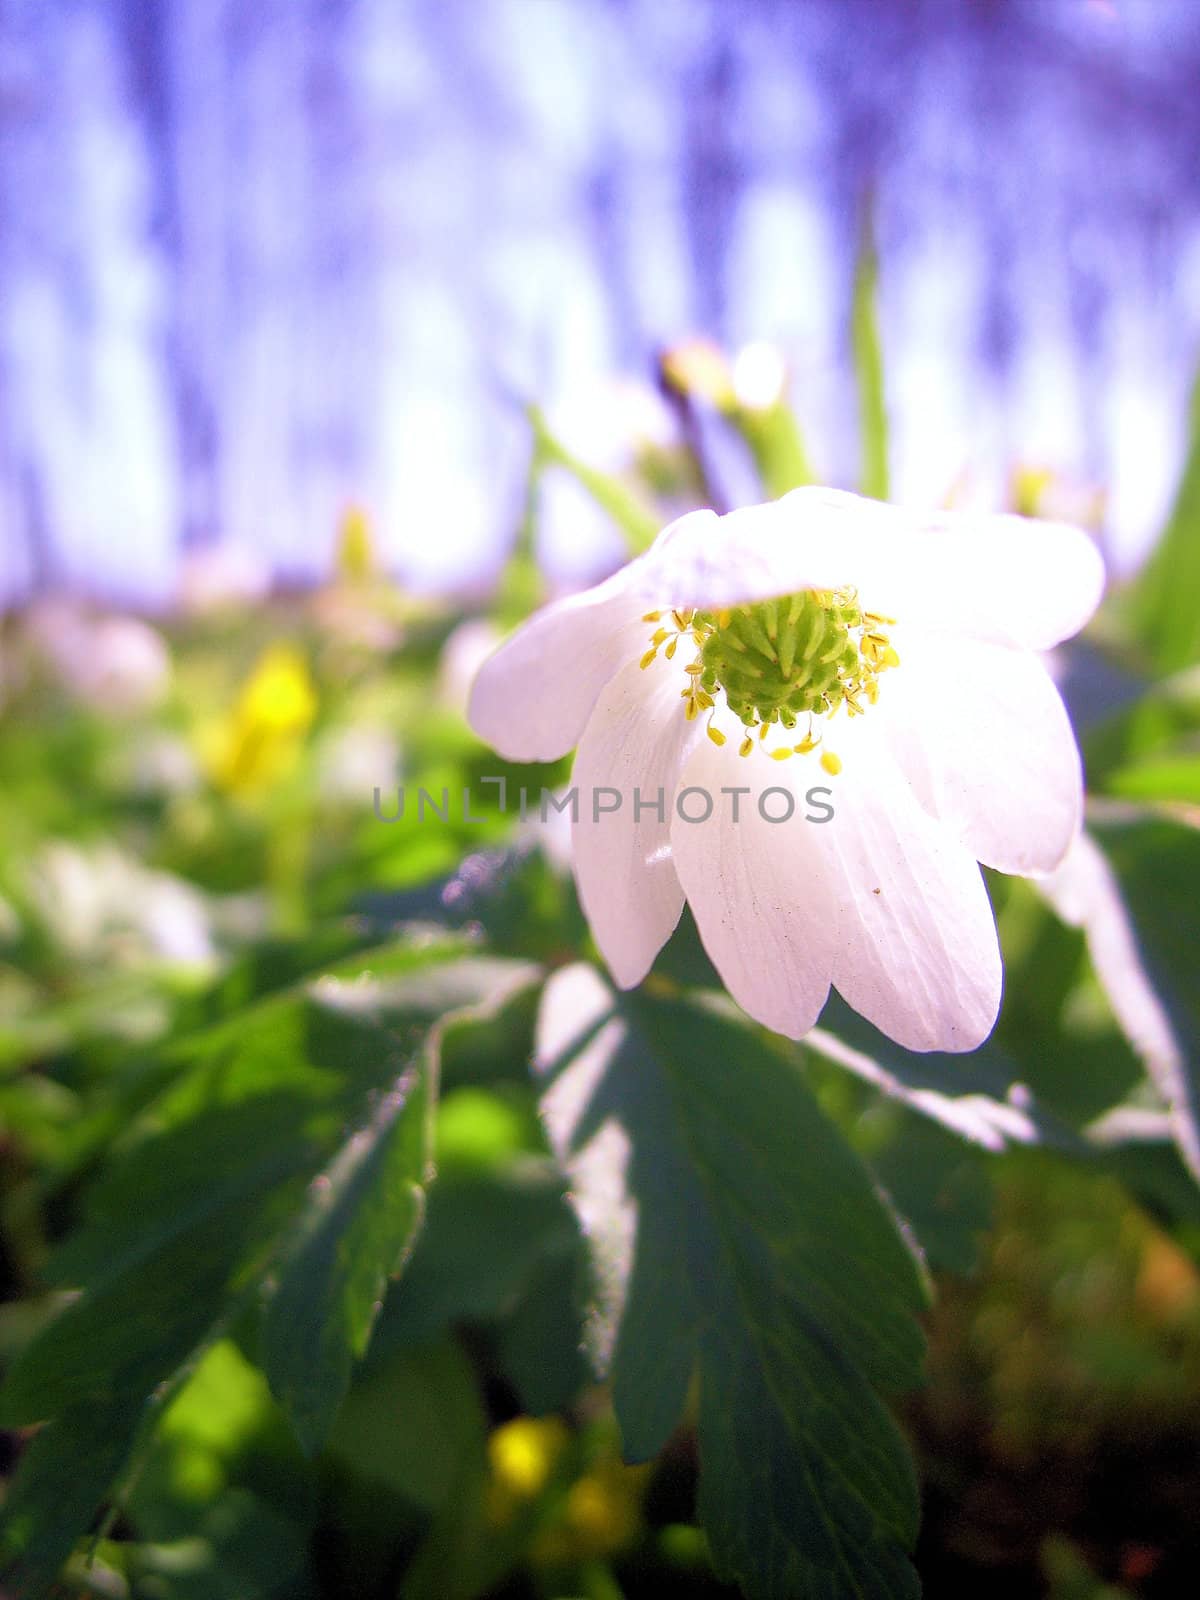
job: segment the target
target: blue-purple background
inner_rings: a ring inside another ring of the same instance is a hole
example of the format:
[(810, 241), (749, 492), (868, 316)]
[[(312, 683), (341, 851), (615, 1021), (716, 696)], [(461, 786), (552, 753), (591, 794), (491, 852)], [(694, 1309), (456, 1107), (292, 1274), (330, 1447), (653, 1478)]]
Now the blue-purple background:
[[(221, 537), (255, 545), (288, 577), (319, 573), (347, 498), (365, 503), (396, 570), (424, 586), (462, 581), (495, 561), (514, 524), (525, 444), (506, 386), (569, 405), (609, 374), (645, 372), (656, 344), (697, 329), (731, 342), (776, 339), (787, 353), (812, 454), (831, 481), (853, 475), (855, 447), (846, 326), (853, 254), (864, 197), (875, 194), (896, 496), (933, 502), (966, 470), (986, 498), (1016, 458), (1110, 487), (1109, 547), (1128, 562), (1158, 523), (1177, 468), (1200, 323), (1200, 4), (1172, 0), (269, 0), (0, 0), (0, 597), (63, 581), (154, 604), (172, 593), (180, 548)], [(586, 567), (588, 529), (565, 518), (547, 530), (552, 560)]]

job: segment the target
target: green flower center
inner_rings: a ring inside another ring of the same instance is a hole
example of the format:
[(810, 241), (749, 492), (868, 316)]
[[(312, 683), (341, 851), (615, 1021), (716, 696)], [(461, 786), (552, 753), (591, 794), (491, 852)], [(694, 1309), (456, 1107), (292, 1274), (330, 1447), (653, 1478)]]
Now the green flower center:
[[(822, 741), (813, 719), (832, 716), (844, 704), (849, 716), (862, 714), (878, 697), (878, 674), (900, 663), (885, 628), (894, 620), (862, 609), (854, 589), (804, 591), (785, 597), (715, 612), (679, 610), (647, 613), (645, 620), (658, 624), (641, 664), (646, 668), (663, 647), (667, 660), (674, 659), (680, 642), (689, 641), (695, 646), (694, 658), (685, 665), (689, 685), (680, 692), (688, 719), (715, 708), (717, 692), (723, 693), (728, 707), (748, 731), (741, 745), (741, 754), (749, 755), (755, 734), (764, 741), (773, 726), (790, 732), (803, 717), (808, 728), (801, 743), (773, 748), (769, 753), (777, 759), (814, 749)], [(841, 763), (826, 750), (821, 757), (828, 770), (837, 771)], [(725, 744), (725, 735), (711, 723), (707, 732), (716, 744)]]

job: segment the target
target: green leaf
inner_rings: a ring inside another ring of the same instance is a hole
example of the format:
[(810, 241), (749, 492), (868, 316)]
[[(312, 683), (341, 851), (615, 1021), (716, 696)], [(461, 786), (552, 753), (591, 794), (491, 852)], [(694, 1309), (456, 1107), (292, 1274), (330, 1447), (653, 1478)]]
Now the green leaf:
[(1192, 393), (1189, 448), (1174, 505), (1163, 536), (1128, 597), (1129, 613), (1140, 643), (1151, 666), (1162, 675), (1200, 660), (1200, 609), (1195, 602), (1200, 589), (1200, 379)]
[(822, 1015), (822, 1025), (805, 1036), (804, 1046), (849, 1071), (887, 1097), (983, 1149), (997, 1153), (1010, 1144), (1043, 1144), (1080, 1154), (1086, 1146), (1072, 1126), (1041, 1103), (1025, 1082), (1021, 1068), (998, 1046), (990, 1041), (969, 1055), (909, 1052), (890, 1042), (833, 993)]
[(486, 1427), (483, 1409), (471, 1363), (454, 1341), (442, 1341), (417, 1350), (398, 1353), (372, 1366), (355, 1385), (334, 1426), (329, 1443), (330, 1459), (344, 1463), (357, 1477), (398, 1496), (421, 1510), (434, 1511), (453, 1490), (463, 1453), (482, 1457)]
[(577, 1234), (573, 1234), (566, 1247), (555, 1253), (544, 1252), (515, 1307), (500, 1327), (497, 1339), (497, 1357), (499, 1366), (512, 1385), (526, 1414), (541, 1415), (567, 1408), (589, 1379), (589, 1367), (581, 1346), (580, 1287), (584, 1276), (582, 1255)]
[[(446, 1340), (376, 1362), (355, 1382), (331, 1434), (326, 1458), (332, 1469), (332, 1503), (327, 1513), (346, 1551), (339, 1572), (339, 1593), (420, 1595), (435, 1600), (469, 1600), (491, 1588), (479, 1576), (488, 1566), (497, 1537), (485, 1520), (486, 1419), (472, 1363), (455, 1341)], [(410, 1558), (416, 1541), (422, 1541), (397, 1584), (398, 1557)]]
[(753, 407), (735, 402), (729, 413), (730, 419), (750, 450), (767, 498), (779, 498), (793, 489), (816, 481), (795, 416), (785, 401), (781, 399), (762, 407)]
[(142, 1460), (135, 1462), (122, 1510), (139, 1543), (125, 1546), (126, 1563), (135, 1593), (168, 1592), (173, 1600), (299, 1600), (317, 1591), (312, 1572), (312, 1531), (317, 1511), (316, 1476), (304, 1460), (263, 1376), (231, 1340), (221, 1340), (209, 1349), (163, 1414)]
[(71, 1408), (36, 1436), (26, 1450), (6, 1504), (0, 1542), (0, 1577), (25, 1600), (34, 1600), (49, 1588), (82, 1531), (86, 1528), (109, 1485), (122, 1470), (142, 1425), (142, 1410), (119, 1397), (106, 1403), (87, 1403)]
[(932, 1268), (964, 1275), (973, 1272), (978, 1264), (979, 1240), (993, 1221), (992, 1189), (982, 1151), (965, 1144), (937, 1123), (902, 1110), (885, 1146), (871, 1155), (870, 1164), (898, 1212), (910, 1226)]
[(597, 1285), (590, 1344), (600, 1359), (611, 1361), (614, 1400), (628, 1456), (639, 1459), (660, 1448), (680, 1414), (693, 1371), (699, 1379), (700, 1510), (719, 1571), (764, 1600), (871, 1596), (893, 1600), (919, 1592), (905, 1553), (915, 1538), (918, 1497), (907, 1449), (877, 1390), (910, 1386), (920, 1375), (923, 1343), (916, 1317), (924, 1302), (919, 1268), (860, 1160), (823, 1116), (794, 1063), (724, 1009), (641, 993), (615, 1003), (593, 971), (578, 966), (556, 974), (547, 987), (539, 1058), (553, 1081), (544, 1098), (548, 1132), (568, 1171), (583, 1230), (593, 1249)]
[[(85, 1225), (62, 1249), (55, 1267), (59, 1281), (84, 1287), (17, 1357), (0, 1396), (0, 1412), (15, 1425), (59, 1417), (39, 1438), (48, 1441), (18, 1474), (14, 1495), (24, 1510), (27, 1548), (60, 1550), (70, 1520), (77, 1535), (126, 1464), (134, 1435), (123, 1423), (176, 1382), (190, 1360), (271, 1286), (280, 1302), (267, 1318), (271, 1372), (305, 1443), (314, 1444), (335, 1409), (353, 1361), (363, 1351), (386, 1280), (407, 1245), (419, 1210), (414, 1186), (426, 1176), (428, 1103), (434, 1081), (421, 1063), (431, 1025), (447, 1008), (506, 994), (527, 969), (493, 960), (463, 961), (459, 943), (427, 942), (361, 955), (314, 982), (274, 996), (175, 1045), (162, 1063), (141, 1075), (125, 1146), (92, 1190)], [(50, 1493), (80, 1422), (93, 1414), (114, 1417), (95, 1462), (68, 1499)], [(342, 1152), (346, 1127), (363, 1126)]]
[(567, 448), (552, 432), (540, 407), (530, 406), (527, 412), (534, 434), (535, 448), (544, 464), (562, 468), (569, 473), (613, 521), (623, 534), (631, 555), (639, 554), (650, 546), (659, 531), (660, 519), (619, 478), (592, 468)]
[(855, 272), (851, 316), (851, 341), (858, 392), (862, 462), (860, 487), (863, 494), (883, 501), (889, 494), (888, 424), (881, 341), (878, 323), (878, 259), (869, 218), (864, 225)]
[[(1137, 940), (1131, 957), (1120, 965), (1109, 987), (1131, 984), (1138, 976), (1135, 965), (1139, 952), (1153, 987), (1140, 1004), (1144, 1059), (1172, 1116), (1173, 1133), (1181, 1153), (1194, 1175), (1200, 1180), (1200, 1002), (1195, 979), (1195, 954), (1200, 938), (1200, 912), (1194, 887), (1200, 878), (1200, 830), (1182, 823), (1145, 816), (1097, 823), (1092, 828), (1116, 874), (1124, 904), (1109, 912), (1110, 922), (1127, 908)], [(1113, 946), (1111, 933), (1108, 942), (1117, 963), (1121, 962), (1121, 944)]]
[(1121, 798), (1145, 802), (1173, 802), (1200, 805), (1200, 755), (1192, 752), (1174, 752), (1144, 759), (1121, 768), (1111, 774), (1107, 786), (1110, 793)]
[(425, 1060), (409, 1067), (380, 1100), (368, 1123), (347, 1142), (331, 1165), (312, 1185), (306, 1213), (298, 1219), (298, 1240), (283, 1264), (265, 1318), (262, 1340), (264, 1366), (274, 1394), (285, 1407), (304, 1447), (311, 1453), (321, 1445), (348, 1388), (355, 1360), (363, 1355), (390, 1276), (398, 1270), (422, 1220), (425, 1184), (430, 1176), (430, 1113), (436, 1064), (427, 1053)]

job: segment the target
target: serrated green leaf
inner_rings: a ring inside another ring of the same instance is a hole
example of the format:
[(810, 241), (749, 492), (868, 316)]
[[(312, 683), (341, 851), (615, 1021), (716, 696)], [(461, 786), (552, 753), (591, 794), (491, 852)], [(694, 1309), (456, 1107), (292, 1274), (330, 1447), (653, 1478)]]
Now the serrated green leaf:
[(432, 1082), (437, 1066), (428, 1056), (401, 1075), (378, 1103), (369, 1122), (345, 1144), (330, 1167), (311, 1185), (306, 1209), (296, 1220), (298, 1239), (279, 1269), (278, 1283), (270, 1299), (262, 1334), (263, 1364), (274, 1394), (289, 1414), (301, 1443), (311, 1453), (321, 1445), (349, 1386), (355, 1360), (362, 1357), (389, 1278), (398, 1269), (420, 1223), (430, 1166)]
[[(274, 1323), (277, 1349), (286, 1324), (294, 1347), (278, 1369), (307, 1439), (315, 1440), (333, 1407), (344, 1364), (362, 1351), (384, 1282), (412, 1228), (411, 1174), (422, 1172), (427, 1138), (423, 1080), (419, 1093), (375, 1106), (376, 1124), (329, 1175), (331, 1202), (314, 1223), (310, 1184), (381, 1089), (412, 1070), (441, 1008), (506, 992), (512, 963), (460, 963), (461, 944), (430, 943), (425, 948), (378, 951), (295, 991), (274, 995), (243, 1014), (187, 1038), (140, 1086), (126, 1148), (96, 1186), (85, 1226), (60, 1252), (60, 1280), (84, 1287), (19, 1355), (0, 1394), (0, 1412), (16, 1424), (103, 1414), (139, 1417), (151, 1396), (164, 1393), (193, 1355), (251, 1302), (280, 1262), (287, 1293)], [(28, 1549), (59, 1551), (72, 1518), (76, 1537), (125, 1465), (133, 1435), (113, 1424), (106, 1434), (102, 1473), (80, 1473), (78, 1493), (48, 1498), (55, 1472), (66, 1472), (53, 1441), (72, 1438), (57, 1422), (45, 1430), (43, 1452), (18, 1473), (14, 1494), (24, 1513)], [(328, 1323), (302, 1303), (302, 1290), (323, 1294)]]
[(516, 1305), (545, 1258), (569, 1254), (577, 1245), (577, 1227), (564, 1199), (561, 1175), (547, 1162), (527, 1162), (519, 1168), (494, 1173), (444, 1175), (430, 1191), (427, 1219), (403, 1279), (389, 1291), (376, 1331), (371, 1361), (395, 1349), (425, 1342), (459, 1321), (488, 1321), (504, 1315)]
[[(754, 1597), (898, 1597), (918, 1593), (905, 1553), (915, 1535), (917, 1508), (913, 1470), (900, 1434), (875, 1390), (908, 1386), (920, 1376), (922, 1284), (916, 1264), (862, 1164), (820, 1112), (796, 1067), (753, 1030), (718, 1008), (642, 994), (623, 999), (607, 1024), (588, 1034), (613, 1001), (590, 968), (557, 973), (547, 987), (540, 1053), (543, 1062), (565, 1059), (543, 1101), (551, 1140), (571, 1174), (573, 1195), (596, 1260), (598, 1283), (594, 1348), (611, 1351), (614, 1400), (630, 1456), (659, 1448), (679, 1414), (688, 1378), (697, 1371), (700, 1400), (701, 1509), (718, 1567)], [(571, 1038), (588, 1040), (572, 1057)]]

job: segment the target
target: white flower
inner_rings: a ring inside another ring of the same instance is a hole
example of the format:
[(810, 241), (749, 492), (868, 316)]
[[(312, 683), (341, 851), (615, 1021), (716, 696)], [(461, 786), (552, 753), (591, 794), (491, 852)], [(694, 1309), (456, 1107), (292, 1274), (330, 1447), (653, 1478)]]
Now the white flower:
[(1021, 875), (1052, 871), (1079, 831), (1082, 783), (1078, 751), (1062, 701), (1036, 653), (1077, 632), (1096, 608), (1104, 569), (1092, 543), (1076, 529), (1007, 516), (917, 516), (842, 492), (802, 488), (776, 503), (729, 513), (693, 512), (664, 529), (649, 552), (597, 587), (545, 607), (480, 669), (468, 710), (474, 728), (509, 759), (552, 760), (577, 745), (574, 865), (582, 903), (604, 958), (622, 987), (641, 981), (689, 900), (707, 951), (736, 1001), (765, 1025), (796, 1038), (815, 1024), (832, 984), (854, 1008), (910, 1050), (972, 1050), (990, 1033), (998, 1010), (1003, 977), (994, 921), (978, 863)]

